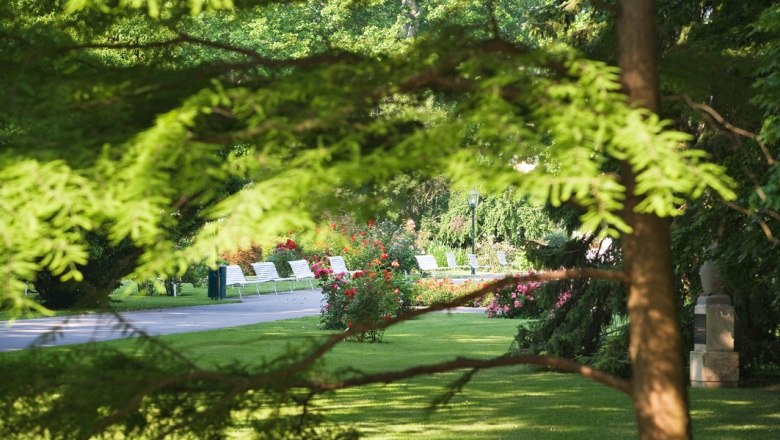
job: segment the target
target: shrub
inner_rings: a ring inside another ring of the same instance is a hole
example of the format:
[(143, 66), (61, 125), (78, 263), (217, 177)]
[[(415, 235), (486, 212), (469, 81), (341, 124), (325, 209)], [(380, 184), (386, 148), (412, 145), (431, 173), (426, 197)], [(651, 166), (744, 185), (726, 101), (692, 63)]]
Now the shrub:
[(277, 244), (271, 254), (267, 259), (267, 261), (273, 262), (279, 275), (283, 278), (290, 277), (292, 274), (292, 270), (288, 263), (290, 261), (303, 259), (303, 249), (293, 239), (288, 239), (283, 243)]
[(357, 271), (351, 279), (342, 274), (331, 275), (324, 270), (319, 272), (326, 303), (321, 310), (321, 326), (326, 329), (345, 330), (353, 327), (366, 326), (366, 329), (351, 336), (352, 340), (360, 342), (381, 342), (385, 330), (376, 328), (382, 321), (394, 318), (408, 309), (411, 284), (400, 274), (373, 262), (367, 271)]
[(488, 317), (517, 318), (521, 317), (528, 318), (538, 317), (542, 310), (537, 303), (534, 294), (536, 290), (542, 283), (537, 282), (526, 282), (508, 286), (498, 291), (494, 292), (487, 307), (486, 313)]
[(367, 269), (377, 258), (388, 264), (395, 262), (392, 270), (410, 273), (416, 266), (416, 261), (414, 257), (419, 251), (415, 244), (416, 235), (404, 226), (396, 225), (388, 221), (384, 221), (378, 224), (373, 221), (369, 221), (365, 228), (351, 225), (339, 225), (335, 223), (331, 224), (332, 229), (345, 235), (348, 239), (348, 245), (339, 250), (350, 268)]
[(263, 261), (263, 253), (261, 247), (255, 244), (251, 244), (248, 248), (243, 248), (235, 251), (227, 252), (220, 255), (220, 259), (228, 264), (234, 264), (239, 265), (245, 274), (250, 274), (254, 272), (251, 267), (251, 263)]
[[(457, 284), (448, 279), (436, 279), (424, 278), (416, 281), (413, 286), (412, 291), (412, 301), (414, 305), (423, 306), (429, 306), (433, 304), (448, 302), (472, 292), (481, 286), (471, 281), (467, 281), (461, 284)], [(473, 306), (477, 307), (483, 304), (485, 298), (481, 298), (474, 301), (466, 306)]]

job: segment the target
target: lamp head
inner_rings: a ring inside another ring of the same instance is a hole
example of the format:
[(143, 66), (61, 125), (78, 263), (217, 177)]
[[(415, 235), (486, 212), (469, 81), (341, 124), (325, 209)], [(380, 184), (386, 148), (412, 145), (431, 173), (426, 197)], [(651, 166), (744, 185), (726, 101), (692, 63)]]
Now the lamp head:
[(474, 190), (471, 190), (468, 196), (468, 203), (470, 207), (470, 208), (475, 209), (479, 201), (479, 193), (476, 189), (472, 189)]

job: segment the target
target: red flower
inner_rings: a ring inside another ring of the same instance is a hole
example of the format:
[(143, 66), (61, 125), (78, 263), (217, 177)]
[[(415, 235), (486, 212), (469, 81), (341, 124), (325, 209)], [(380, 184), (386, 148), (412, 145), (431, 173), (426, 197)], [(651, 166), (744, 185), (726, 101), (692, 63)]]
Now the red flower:
[(336, 230), (338, 226), (337, 225), (336, 223), (332, 223), (331, 226), (332, 230)]
[(380, 255), (381, 259), (385, 259), (389, 258), (389, 255), (387, 253), (383, 253)]
[(375, 221), (373, 218), (368, 220), (368, 224), (369, 228), (373, 228), (375, 225)]

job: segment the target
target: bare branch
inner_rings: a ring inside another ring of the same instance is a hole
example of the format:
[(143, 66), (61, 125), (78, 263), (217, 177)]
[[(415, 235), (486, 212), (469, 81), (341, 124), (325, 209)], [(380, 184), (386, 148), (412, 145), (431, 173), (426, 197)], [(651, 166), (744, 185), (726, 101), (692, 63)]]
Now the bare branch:
[(747, 130), (735, 126), (731, 124), (721, 115), (714, 109), (706, 104), (693, 102), (688, 95), (682, 95), (682, 99), (691, 107), (705, 113), (711, 117), (727, 130), (736, 135), (754, 140), (759, 146), (767, 162), (770, 166), (776, 164), (775, 160), (764, 143), (761, 139), (760, 136)]
[(491, 359), (456, 358), (456, 359), (435, 364), (416, 366), (405, 370), (371, 374), (333, 382), (311, 382), (301, 385), (317, 391), (329, 391), (378, 383), (390, 383), (419, 376), (463, 369), (484, 369), (517, 365), (537, 365), (577, 374), (616, 389), (630, 396), (631, 391), (629, 382), (606, 373), (567, 359), (545, 356), (522, 355), (518, 356), (503, 356)]
[(445, 310), (464, 305), (487, 294), (507, 286), (525, 282), (588, 278), (595, 279), (602, 279), (623, 282), (628, 282), (629, 280), (626, 274), (621, 272), (593, 269), (564, 269), (560, 270), (504, 278), (480, 288), (468, 294), (445, 303), (434, 304), (425, 308), (416, 309), (394, 318), (383, 322), (376, 326), (361, 325), (350, 328), (346, 332), (332, 336), (294, 366), (290, 367), (294, 375), (306, 370), (335, 346), (352, 335), (371, 329), (384, 329), (401, 322), (406, 321), (431, 312)]
[(780, 244), (780, 239), (775, 238), (771, 230), (768, 225), (763, 219), (759, 218), (756, 214), (751, 212), (747, 209), (733, 203), (729, 202), (724, 202), (726, 206), (736, 211), (741, 213), (757, 222), (764, 233), (766, 237), (772, 244), (776, 245)]

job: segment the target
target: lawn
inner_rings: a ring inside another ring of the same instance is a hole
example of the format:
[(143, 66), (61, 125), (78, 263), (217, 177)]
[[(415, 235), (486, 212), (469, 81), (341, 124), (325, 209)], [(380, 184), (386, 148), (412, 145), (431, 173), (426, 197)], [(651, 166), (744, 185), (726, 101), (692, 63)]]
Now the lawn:
[[(427, 440), (473, 438), (486, 439), (622, 439), (636, 437), (632, 406), (627, 396), (580, 377), (524, 367), (512, 367), (479, 372), (449, 407), (430, 414), (425, 410), (432, 398), (459, 376), (455, 373), (422, 377), (385, 386), (371, 386), (340, 391), (319, 399), (314, 403), (333, 421), (358, 428), (368, 439), (394, 439), (423, 438)], [(333, 371), (348, 368), (357, 368), (369, 372), (378, 372), (445, 360), (459, 355), (484, 358), (503, 354), (509, 346), (518, 321), (494, 319), (490, 320), (479, 314), (438, 314), (402, 324), (389, 330), (381, 344), (343, 343), (327, 356), (326, 368)], [(302, 318), (200, 333), (173, 335), (162, 338), (205, 367), (214, 368), (234, 362), (248, 363), (278, 355), (288, 348), (307, 343), (325, 333), (317, 329), (317, 318)], [(780, 438), (780, 392), (750, 387), (746, 389), (690, 389), (694, 437), (709, 439), (735, 439)], [(127, 341), (116, 341), (111, 344), (131, 344)], [(246, 433), (236, 432), (236, 438), (242, 438)]]

